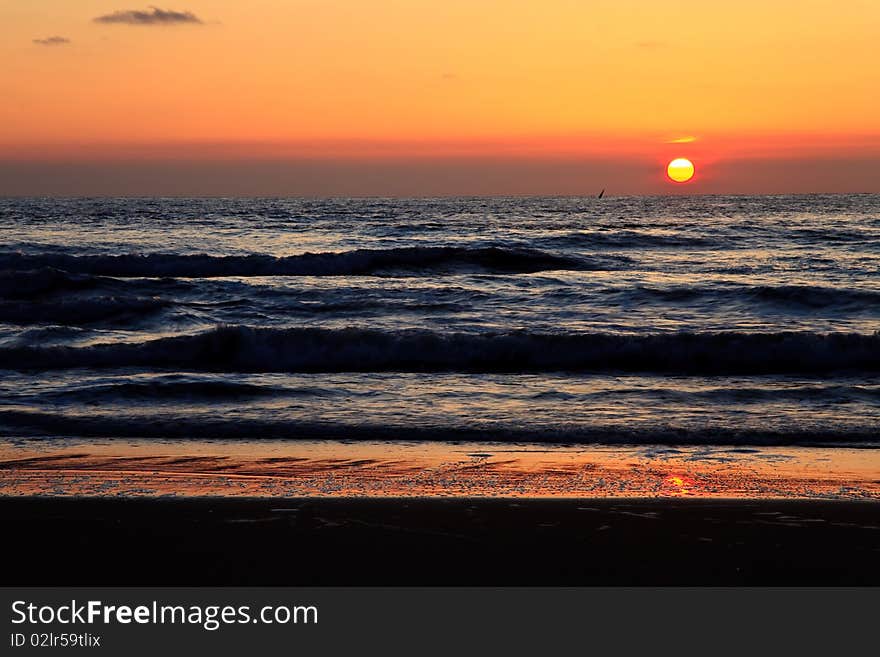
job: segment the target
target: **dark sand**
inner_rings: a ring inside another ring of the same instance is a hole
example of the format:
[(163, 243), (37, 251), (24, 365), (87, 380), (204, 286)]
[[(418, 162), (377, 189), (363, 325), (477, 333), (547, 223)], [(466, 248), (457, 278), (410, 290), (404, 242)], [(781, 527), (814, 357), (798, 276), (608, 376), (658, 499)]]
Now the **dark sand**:
[(880, 585), (880, 504), (872, 502), (766, 500), (474, 499), (142, 499), (15, 498), (0, 498), (8, 560), (4, 568), (4, 585), (702, 585)]

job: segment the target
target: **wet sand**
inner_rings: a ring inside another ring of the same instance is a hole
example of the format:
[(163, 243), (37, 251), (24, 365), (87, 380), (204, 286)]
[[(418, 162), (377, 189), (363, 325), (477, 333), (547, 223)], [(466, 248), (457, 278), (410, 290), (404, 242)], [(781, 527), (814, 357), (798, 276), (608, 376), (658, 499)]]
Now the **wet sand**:
[(778, 584), (785, 585), (880, 584), (880, 451), (873, 449), (778, 447), (541, 446), (482, 443), (356, 443), (337, 441), (28, 441), (0, 448), (0, 498), (5, 534), (15, 547), (7, 584), (178, 585), (706, 585)]
[(385, 498), (423, 497), (574, 498), (622, 498), (679, 497), (880, 500), (880, 450), (838, 447), (628, 446), (552, 446), (532, 444), (244, 440), (128, 441), (47, 441), (35, 440), (0, 446), (0, 496), (158, 497)]
[(880, 585), (880, 504), (872, 502), (806, 500), (645, 499), (373, 499), (357, 498), (297, 499), (187, 498), (183, 499), (0, 497), (6, 539), (14, 544), (4, 576), (6, 585), (704, 585)]

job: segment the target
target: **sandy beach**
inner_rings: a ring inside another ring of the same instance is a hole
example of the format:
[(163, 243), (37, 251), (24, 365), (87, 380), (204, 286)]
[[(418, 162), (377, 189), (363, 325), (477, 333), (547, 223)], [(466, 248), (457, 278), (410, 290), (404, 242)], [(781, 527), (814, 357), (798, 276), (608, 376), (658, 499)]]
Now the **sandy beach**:
[(880, 487), (874, 450), (804, 447), (733, 448), (729, 447), (544, 446), (540, 445), (254, 441), (126, 441), (9, 444), (0, 453), (0, 494), (6, 530), (17, 541), (10, 583), (74, 584), (433, 585), (626, 585), (838, 585), (880, 584)]

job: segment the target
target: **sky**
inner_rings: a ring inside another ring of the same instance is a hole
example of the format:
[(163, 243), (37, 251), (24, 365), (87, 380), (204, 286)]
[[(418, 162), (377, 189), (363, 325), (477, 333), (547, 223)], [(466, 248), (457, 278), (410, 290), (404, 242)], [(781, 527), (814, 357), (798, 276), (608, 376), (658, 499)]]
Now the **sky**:
[[(0, 195), (378, 195), (593, 194), (605, 187), (607, 194), (880, 192), (880, 3), (875, 0), (689, 0), (178, 0), (155, 7), (130, 0), (0, 0)], [(665, 178), (665, 163), (678, 156), (692, 159), (697, 175), (680, 185)]]

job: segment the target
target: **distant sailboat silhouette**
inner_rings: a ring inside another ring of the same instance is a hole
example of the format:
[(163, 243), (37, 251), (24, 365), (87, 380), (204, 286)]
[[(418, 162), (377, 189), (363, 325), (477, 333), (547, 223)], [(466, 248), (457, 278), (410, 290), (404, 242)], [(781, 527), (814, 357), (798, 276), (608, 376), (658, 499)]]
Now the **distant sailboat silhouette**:
[(598, 195), (597, 198), (599, 199), (603, 198), (605, 191), (604, 187)]

